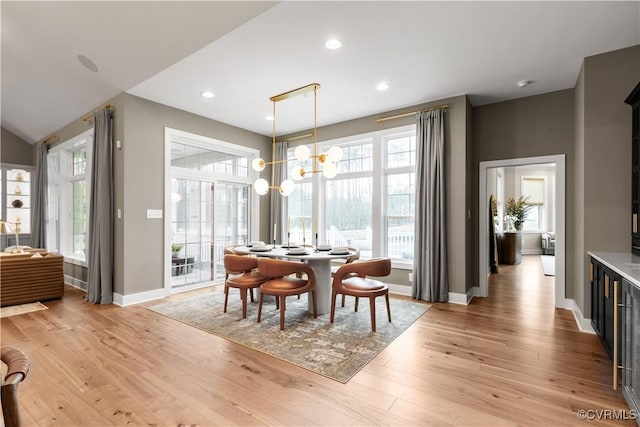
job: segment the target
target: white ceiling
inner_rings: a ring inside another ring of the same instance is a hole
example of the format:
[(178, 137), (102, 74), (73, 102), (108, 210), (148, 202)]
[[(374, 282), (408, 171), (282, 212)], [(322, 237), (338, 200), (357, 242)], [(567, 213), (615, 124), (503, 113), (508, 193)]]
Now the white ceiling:
[[(122, 91), (270, 136), (272, 123), (264, 119), (273, 109), (268, 97), (314, 82), (322, 84), (318, 94), (318, 126), (325, 125), (371, 114), (468, 93), (473, 106), (574, 87), (583, 57), (640, 44), (640, 1), (611, 2), (283, 2), (271, 7), (273, 3), (215, 2), (2, 2), (2, 126), (31, 143), (40, 140)], [(277, 103), (276, 133), (285, 134), (313, 126), (312, 97), (306, 96)], [(85, 54), (99, 66), (99, 73), (89, 72), (78, 63), (76, 55)], [(343, 48), (335, 52), (324, 48), (324, 41), (332, 36), (343, 40)], [(376, 84), (384, 80), (391, 85), (387, 92), (375, 91)], [(516, 82), (523, 79), (534, 81), (524, 89), (516, 87)], [(199, 95), (207, 88), (217, 95), (209, 100)]]

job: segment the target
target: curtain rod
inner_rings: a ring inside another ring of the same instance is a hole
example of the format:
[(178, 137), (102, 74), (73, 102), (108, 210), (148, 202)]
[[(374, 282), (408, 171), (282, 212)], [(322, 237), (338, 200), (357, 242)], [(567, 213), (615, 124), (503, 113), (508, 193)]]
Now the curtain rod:
[(41, 143), (46, 145), (47, 144), (53, 140), (56, 139), (56, 143), (60, 138), (55, 134), (49, 136), (40, 142)]
[(115, 107), (114, 106), (110, 104), (106, 104), (101, 107), (98, 108), (88, 115), (82, 118), (83, 121), (91, 122), (93, 114), (103, 109), (111, 108)]
[(288, 142), (309, 137), (311, 137), (314, 135), (311, 133), (307, 133), (309, 134), (299, 135), (294, 137), (283, 139), (277, 142)]
[(448, 108), (448, 104), (444, 104), (439, 106), (423, 110), (419, 110), (401, 114), (377, 119), (376, 120), (378, 123), (389, 120), (406, 117), (420, 113), (425, 112), (433, 111), (435, 110), (442, 109), (446, 110)]

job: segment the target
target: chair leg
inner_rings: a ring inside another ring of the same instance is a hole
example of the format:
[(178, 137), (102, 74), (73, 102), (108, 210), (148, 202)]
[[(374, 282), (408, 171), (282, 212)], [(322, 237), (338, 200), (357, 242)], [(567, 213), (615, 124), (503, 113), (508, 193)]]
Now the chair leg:
[(275, 302), (276, 310), (280, 308), (279, 299), (279, 297), (275, 297)]
[(229, 288), (225, 283), (224, 291), (224, 295), (225, 295), (223, 311), (225, 313), (227, 312), (227, 308), (228, 298)]
[(369, 297), (370, 301), (370, 305), (371, 321), (372, 332), (376, 332), (376, 322), (375, 303), (375, 297), (371, 296), (373, 297)]
[(281, 304), (280, 311), (280, 330), (284, 330), (285, 313), (286, 309), (286, 296), (281, 296), (281, 301), (280, 306)]
[(390, 310), (389, 297), (388, 293), (386, 294), (385, 295), (386, 304), (387, 308), (388, 318), (389, 322), (391, 322), (391, 314)]
[[(334, 290), (332, 293), (331, 307), (330, 318), (330, 323), (333, 323), (334, 321), (335, 309), (337, 294)], [(344, 293), (343, 295), (343, 300), (344, 298)]]
[(353, 311), (357, 312), (358, 310), (359, 301), (359, 297), (357, 296), (355, 296), (355, 310)]
[(261, 291), (259, 299), (259, 304), (257, 318), (257, 323), (260, 323), (261, 319), (261, 315), (263, 303), (263, 294)]
[(254, 297), (254, 288), (250, 288), (250, 299), (253, 304), (255, 302)]
[(344, 294), (342, 294), (342, 305), (340, 306), (345, 307), (345, 305), (346, 295)]
[(240, 294), (242, 302), (242, 319), (246, 319), (247, 315), (247, 288), (241, 288), (240, 290)]
[(309, 292), (311, 292), (312, 304), (313, 308), (313, 312), (314, 318), (317, 318), (317, 304), (315, 290), (313, 290)]

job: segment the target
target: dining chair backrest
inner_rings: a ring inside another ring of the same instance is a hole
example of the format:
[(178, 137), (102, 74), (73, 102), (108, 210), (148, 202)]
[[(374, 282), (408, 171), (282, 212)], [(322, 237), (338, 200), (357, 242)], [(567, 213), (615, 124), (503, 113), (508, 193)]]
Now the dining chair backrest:
[(258, 271), (263, 275), (270, 278), (284, 277), (292, 274), (301, 273), (306, 274), (310, 282), (314, 284), (316, 280), (314, 271), (311, 267), (304, 263), (299, 262), (265, 258), (258, 258)]
[(232, 274), (247, 272), (257, 268), (258, 266), (258, 258), (248, 256), (232, 254), (224, 254), (224, 267), (226, 272)]
[(344, 278), (353, 276), (355, 275), (363, 278), (368, 276), (381, 277), (388, 276), (391, 272), (391, 262), (389, 258), (381, 258), (379, 259), (373, 259), (365, 261), (354, 262), (341, 266), (336, 272), (334, 278), (333, 285), (339, 287), (341, 286), (341, 282)]

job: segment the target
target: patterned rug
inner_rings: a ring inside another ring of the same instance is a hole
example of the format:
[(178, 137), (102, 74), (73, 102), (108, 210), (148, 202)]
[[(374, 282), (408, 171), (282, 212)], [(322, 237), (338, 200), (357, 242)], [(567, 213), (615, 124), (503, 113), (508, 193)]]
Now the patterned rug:
[(0, 307), (0, 318), (4, 318), (12, 316), (17, 315), (48, 309), (48, 307), (43, 304), (39, 302), (31, 303), (4, 307)]
[(241, 303), (237, 290), (230, 289), (228, 313), (222, 313), (224, 297), (222, 290), (217, 290), (155, 305), (147, 308), (155, 312), (286, 361), (340, 382), (345, 383), (429, 309), (429, 305), (401, 299), (390, 298), (392, 322), (388, 323), (384, 298), (376, 298), (377, 332), (371, 332), (368, 300), (360, 300), (358, 313), (354, 312), (354, 299), (349, 297), (343, 309), (338, 301), (334, 325), (329, 323), (329, 314), (319, 315), (316, 319), (308, 312), (306, 294), (299, 300), (294, 297), (287, 297), (285, 331), (279, 331), (279, 311), (275, 310), (275, 302), (264, 302), (261, 324), (257, 322), (257, 303), (248, 303), (247, 319), (241, 320)]

